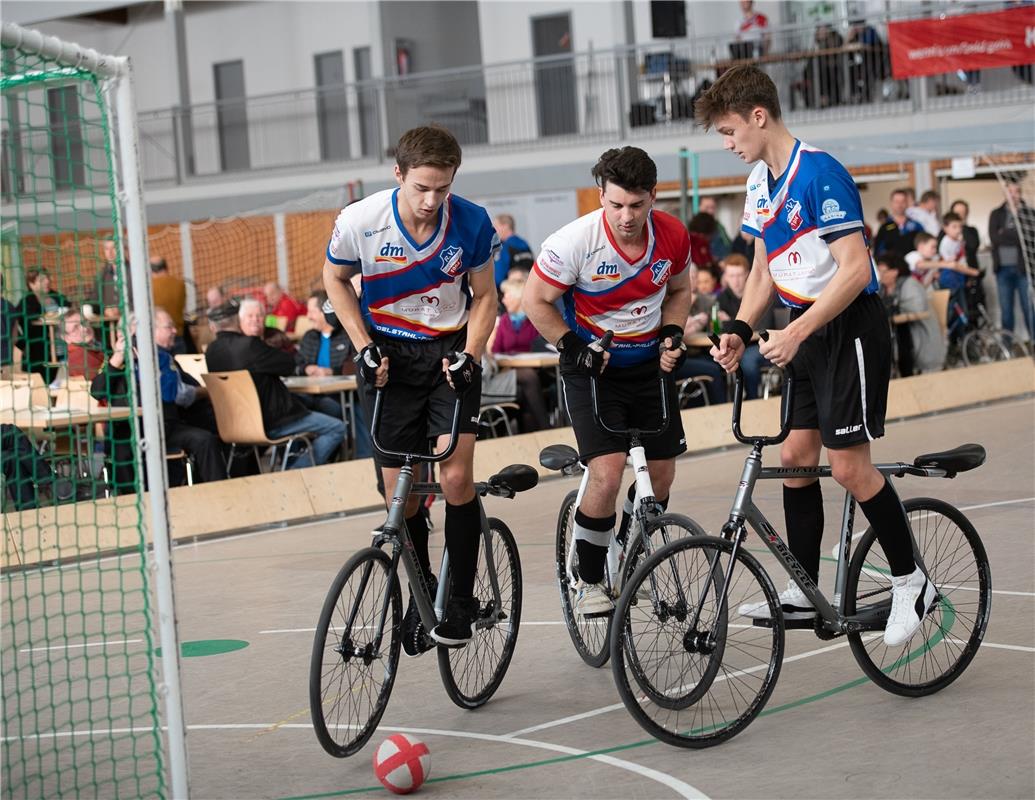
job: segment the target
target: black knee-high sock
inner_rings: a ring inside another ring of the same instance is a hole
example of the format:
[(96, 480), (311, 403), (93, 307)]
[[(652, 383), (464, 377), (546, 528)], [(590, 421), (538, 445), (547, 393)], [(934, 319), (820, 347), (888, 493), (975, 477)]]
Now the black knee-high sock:
[[(603, 580), (608, 541), (615, 525), (616, 517), (613, 513), (607, 517), (597, 518), (587, 516), (578, 508), (575, 514), (575, 527), (574, 531), (579, 577), (586, 583), (599, 583)], [(603, 543), (597, 545), (596, 541)], [(590, 538), (584, 538), (587, 534)], [(580, 533), (579, 528), (583, 529)]]
[(477, 496), (466, 504), (454, 505), (447, 502), (444, 527), (446, 545), (449, 557), (452, 593), (454, 597), (469, 598), (473, 596), (481, 525), (480, 512)]
[(432, 575), (429, 551), (429, 531), (427, 519), (419, 509), (416, 514), (405, 519), (408, 532), (413, 543), (416, 559), (426, 579)]
[(897, 577), (911, 574), (915, 570), (916, 566), (912, 551), (912, 541), (907, 516), (895, 489), (885, 477), (884, 487), (875, 495), (866, 501), (859, 501), (860, 507), (873, 528), (877, 538), (886, 556), (893, 576)]
[(818, 582), (821, 541), (824, 527), (824, 512), (822, 502), (822, 491), (818, 480), (802, 488), (783, 487), (784, 508), (788, 545), (791, 552), (814, 582)]

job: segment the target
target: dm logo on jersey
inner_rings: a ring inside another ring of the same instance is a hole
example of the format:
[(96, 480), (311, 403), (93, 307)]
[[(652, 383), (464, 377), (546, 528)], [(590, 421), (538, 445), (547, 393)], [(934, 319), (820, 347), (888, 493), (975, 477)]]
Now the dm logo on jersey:
[(756, 214), (759, 216), (767, 216), (771, 213), (768, 207), (766, 198), (760, 197), (756, 202)]
[(375, 257), (375, 263), (389, 263), (404, 266), (408, 263), (403, 247), (386, 243)]
[(592, 282), (605, 281), (617, 281), (621, 279), (618, 264), (610, 264), (603, 260), (597, 267), (594, 274), (591, 279)]
[(440, 255), (442, 263), (441, 271), (454, 278), (459, 273), (462, 267), (462, 258), (463, 252), (461, 247), (451, 246), (444, 250)]
[(792, 198), (787, 201), (785, 208), (787, 221), (792, 230), (796, 231), (800, 228), (803, 222), (801, 215), (801, 203), (797, 200)]
[(667, 259), (663, 259), (655, 262), (651, 265), (652, 283), (658, 286), (663, 286), (670, 276), (671, 270), (671, 261)]

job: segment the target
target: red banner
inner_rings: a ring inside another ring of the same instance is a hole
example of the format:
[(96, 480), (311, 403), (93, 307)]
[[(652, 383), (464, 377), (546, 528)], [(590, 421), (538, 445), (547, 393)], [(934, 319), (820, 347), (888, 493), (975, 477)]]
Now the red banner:
[(1035, 5), (1027, 5), (996, 12), (961, 15), (935, 19), (889, 22), (888, 35), (893, 75), (896, 79), (939, 74), (960, 70), (975, 70), (1033, 63), (1035, 59)]

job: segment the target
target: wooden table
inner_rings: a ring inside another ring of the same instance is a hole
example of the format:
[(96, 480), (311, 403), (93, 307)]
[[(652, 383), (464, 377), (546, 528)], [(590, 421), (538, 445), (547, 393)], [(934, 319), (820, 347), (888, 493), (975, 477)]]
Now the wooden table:
[(915, 312), (904, 312), (895, 314), (890, 318), (893, 324), (898, 325), (926, 319), (930, 317), (930, 311), (917, 311)]
[(500, 369), (534, 368), (541, 369), (553, 369), (555, 373), (557, 390), (557, 404), (555, 424), (559, 428), (566, 420), (566, 410), (563, 398), (563, 383), (561, 379), (559, 365), (560, 356), (558, 352), (546, 351), (506, 354), (498, 354), (493, 357)]
[(342, 408), (345, 412), (348, 429), (355, 441), (355, 426), (357, 422), (355, 407), (355, 396), (358, 386), (357, 377), (353, 376), (331, 375), (333, 376), (293, 376), (282, 378), (285, 385), (292, 393), (315, 395), (338, 394)]

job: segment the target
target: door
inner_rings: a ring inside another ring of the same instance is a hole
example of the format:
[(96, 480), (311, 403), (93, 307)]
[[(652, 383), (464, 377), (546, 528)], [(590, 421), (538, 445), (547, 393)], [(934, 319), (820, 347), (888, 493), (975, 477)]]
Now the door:
[(221, 171), (245, 170), (250, 168), (250, 160), (246, 103), (243, 69), (243, 60), (214, 64), (215, 85), (217, 104), (217, 124), (219, 140)]
[(348, 122), (343, 55), (341, 51), (314, 55), (317, 92), (317, 117), (321, 160), (326, 161), (346, 160), (350, 157)]
[(353, 55), (357, 90), (357, 111), (359, 118), (360, 147), (362, 156), (372, 156), (377, 154), (379, 146), (377, 91), (370, 83), (372, 76), (370, 47), (354, 48)]
[[(535, 68), (535, 80), (539, 134), (545, 136), (578, 133), (574, 58), (570, 58), (552, 59), (544, 64), (537, 64)], [(558, 56), (572, 53), (571, 20), (569, 13), (532, 18), (533, 53), (535, 57)]]
[(78, 90), (75, 85), (60, 88), (48, 89), (46, 94), (48, 115), (50, 148), (52, 161), (54, 189), (83, 187), (85, 183), (83, 141), (80, 123)]

